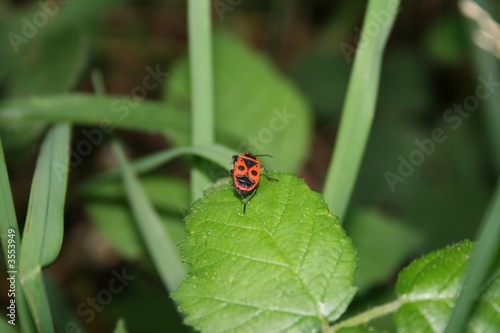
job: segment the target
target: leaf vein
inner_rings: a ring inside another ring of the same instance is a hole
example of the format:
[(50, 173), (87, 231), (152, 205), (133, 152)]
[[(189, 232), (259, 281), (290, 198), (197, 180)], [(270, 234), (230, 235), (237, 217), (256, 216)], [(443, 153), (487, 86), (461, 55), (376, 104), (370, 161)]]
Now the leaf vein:
[(296, 311), (289, 310), (279, 309), (266, 308), (261, 306), (245, 303), (234, 300), (226, 299), (218, 297), (210, 296), (203, 296), (197, 295), (183, 294), (183, 297), (189, 297), (201, 299), (205, 299), (212, 300), (220, 302), (229, 303), (227, 304), (233, 305), (252, 308), (257, 309), (264, 311), (268, 311), (274, 313), (280, 313), (303, 317), (315, 315), (308, 312)]
[(313, 226), (313, 230), (311, 230), (306, 248), (303, 254), (297, 267), (297, 271), (301, 271), (300, 270), (307, 255), (308, 251), (310, 248), (314, 234), (314, 224)]
[(456, 276), (462, 271), (463, 273), (463, 267), (467, 265), (468, 263), (468, 261), (463, 261), (460, 265), (456, 266), (453, 272), (451, 273), (449, 273), (449, 275), (446, 281), (444, 281), (441, 287), (440, 289), (439, 287), (439, 292), (442, 292), (446, 290), (453, 281)]
[(248, 318), (246, 318), (241, 322), (237, 323), (231, 327), (228, 328), (223, 331), (222, 332), (222, 333), (226, 332), (230, 332), (234, 330), (239, 327), (243, 326), (259, 316), (264, 313), (264, 310), (260, 309), (254, 313), (255, 314)]
[(265, 233), (265, 231), (261, 229), (244, 226), (236, 225), (228, 223), (222, 222), (204, 218), (199, 218), (200, 220), (213, 223), (220, 224), (231, 227), (244, 229), (247, 230), (251, 230), (263, 232)]
[(225, 250), (209, 247), (205, 249), (215, 251), (234, 256), (239, 258), (243, 258), (251, 261), (261, 263), (273, 265), (289, 268), (289, 266), (285, 264), (277, 262), (271, 261), (266, 260), (253, 257), (244, 255), (239, 253), (231, 252)]

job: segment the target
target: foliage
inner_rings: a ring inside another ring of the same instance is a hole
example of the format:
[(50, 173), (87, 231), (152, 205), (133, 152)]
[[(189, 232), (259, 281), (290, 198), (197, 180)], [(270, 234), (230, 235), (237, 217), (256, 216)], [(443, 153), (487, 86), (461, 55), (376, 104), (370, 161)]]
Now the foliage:
[(271, 332), (304, 331), (318, 331), (343, 313), (355, 292), (353, 284), (356, 256), (350, 241), (340, 227), (338, 221), (328, 210), (320, 195), (309, 190), (306, 184), (294, 175), (282, 173), (271, 173), (271, 177), (279, 179), (279, 183), (263, 180), (244, 215), (241, 203), (227, 178), (220, 181), (209, 190), (203, 198), (194, 203), (191, 214), (186, 218), (188, 237), (181, 247), (186, 261), (190, 266), (189, 277), (173, 296), (180, 304), (180, 308), (188, 314), (186, 322), (204, 332), (237, 331), (237, 330)]
[[(402, 301), (402, 305), (395, 314), (395, 320), (398, 331), (443, 332), (446, 326), (452, 310), (459, 295), (466, 268), (469, 263), (474, 245), (467, 241), (434, 252), (415, 261), (400, 273), (397, 284), (397, 292)], [(500, 301), (500, 256), (496, 255), (491, 265), (491, 278), (483, 284), (477, 296), (475, 309), (467, 326), (467, 332), (485, 332), (497, 330), (500, 320), (500, 315), (498, 308)]]
[[(271, 167), (285, 171), (296, 171), (303, 164), (307, 151), (307, 144), (310, 140), (311, 119), (307, 103), (293, 86), (271, 67), (269, 60), (253, 51), (225, 31), (216, 31), (213, 36), (214, 58), (214, 71), (218, 74), (214, 77), (215, 99), (216, 133), (217, 141), (239, 152), (251, 152), (257, 154), (269, 154), (281, 157), (267, 162)], [(181, 59), (174, 64), (166, 93), (166, 100), (180, 112), (189, 107), (190, 93), (190, 85), (187, 57)], [(287, 154), (283, 156), (280, 152), (287, 150)], [(293, 151), (287, 148), (293, 146)]]
[[(177, 332), (261, 331), (266, 332), (470, 332), (495, 331), (500, 325), (500, 218), (498, 87), (498, 59), (477, 40), (488, 37), (500, 7), (484, 0), (459, 10), (410, 2), (376, 0), (335, 2), (330, 4), (287, 2), (187, 1), (166, 4), (93, 0), (77, 1), (0, 2), (0, 158), (0, 238), (10, 283), (7, 302), (16, 302), (16, 326), (10, 325), (8, 316), (0, 316), (1, 332), (109, 331), (152, 332), (168, 329)], [(245, 152), (273, 155), (260, 160), (277, 182), (269, 182), (263, 169), (257, 192), (243, 213), (242, 200), (228, 178), (231, 156)], [(187, 25), (178, 13), (187, 13)]]

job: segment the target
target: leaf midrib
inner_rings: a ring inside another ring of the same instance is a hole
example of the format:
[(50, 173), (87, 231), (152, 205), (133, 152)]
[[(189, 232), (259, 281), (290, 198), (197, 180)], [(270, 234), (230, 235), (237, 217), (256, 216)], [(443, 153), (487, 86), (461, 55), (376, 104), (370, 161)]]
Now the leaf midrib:
[(255, 305), (238, 301), (218, 297), (208, 296), (203, 296), (198, 294), (194, 295), (190, 294), (183, 294), (183, 297), (190, 297), (198, 299), (207, 299), (226, 303), (255, 309), (277, 313), (289, 314), (290, 315), (305, 317), (312, 317), (317, 318), (312, 316), (310, 312), (302, 312), (287, 310), (279, 309), (275, 309), (263, 307), (259, 305)]
[[(263, 228), (272, 241), (278, 253), (282, 256), (283, 260), (286, 264), (286, 268), (296, 277), (305, 292), (306, 297), (309, 298), (316, 313), (317, 318), (323, 321), (325, 320), (321, 314), (316, 301), (314, 297), (310, 292), (305, 283), (302, 277), (293, 269), (291, 264), (283, 252), (279, 247), (276, 242), (273, 236), (264, 223), (262, 223)], [(291, 191), (290, 190), (286, 192), (286, 199), (284, 202), (283, 209), (278, 219), (275, 230), (282, 221), (284, 213), (288, 207), (291, 195)], [(259, 218), (260, 221), (264, 221), (260, 215)], [(256, 210), (256, 214), (259, 214), (258, 210)], [(307, 254), (307, 248), (305, 252)]]

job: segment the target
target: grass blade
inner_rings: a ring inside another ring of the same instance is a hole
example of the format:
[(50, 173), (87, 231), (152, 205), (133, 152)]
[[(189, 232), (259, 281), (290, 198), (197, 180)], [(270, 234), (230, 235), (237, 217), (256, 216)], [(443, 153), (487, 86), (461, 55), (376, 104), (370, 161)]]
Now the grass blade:
[[(494, 13), (491, 8), (494, 8), (492, 1), (484, 0), (477, 0), (473, 1), (467, 0), (461, 0), (459, 3), (462, 13), (468, 17), (465, 23), (470, 36), (468, 40), (478, 39), (478, 36), (495, 36), (494, 31), (496, 24), (492, 22), (494, 18), (488, 13)], [(500, 170), (500, 114), (497, 109), (500, 104), (500, 93), (497, 88), (490, 96), (482, 101), (483, 105), (485, 126), (488, 130), (488, 134), (491, 142), (491, 153), (494, 159), (497, 169)], [(500, 78), (500, 67), (498, 59), (492, 54), (482, 49), (470, 42), (469, 45), (477, 74), (481, 77), (486, 78), (491, 77), (493, 82), (498, 82)]]
[(160, 277), (168, 291), (172, 291), (178, 288), (182, 280), (186, 274), (186, 269), (182, 261), (178, 250), (174, 243), (172, 242), (157, 213), (154, 209), (149, 199), (146, 195), (139, 181), (127, 159), (125, 153), (121, 144), (115, 141), (112, 146), (119, 162), (120, 168), (128, 199), (138, 226), (147, 248)]
[[(464, 331), (473, 306), (490, 268), (492, 259), (498, 249), (498, 240), (500, 236), (500, 178), (499, 180), (492, 201), (478, 234), (477, 245), (470, 262), (459, 297), (446, 328), (445, 333)], [(493, 155), (497, 168), (500, 168), (500, 115), (497, 110), (500, 103), (500, 95), (497, 91), (484, 101), (485, 118), (493, 149)], [(474, 45), (470, 45), (476, 69), (478, 74), (483, 77), (493, 76), (494, 81), (498, 81), (498, 61), (493, 55)], [(476, 15), (482, 11), (481, 17), (474, 17), (475, 22), (467, 20), (466, 24), (472, 38), (478, 24), (482, 30), (487, 24), (481, 25), (491, 19), (488, 15), (491, 8), (491, 2), (486, 0), (477, 0), (473, 2), (468, 0), (466, 7), (466, 1), (459, 1), (464, 15), (472, 14), (465, 10), (476, 8)]]
[[(331, 211), (343, 219), (356, 181), (357, 175), (362, 159), (374, 115), (384, 48), (397, 13), (400, 1), (370, 0), (368, 5), (363, 24), (363, 29), (354, 62), (342, 114), (339, 131), (323, 192), (326, 201), (329, 205)], [(378, 28), (375, 35), (372, 30), (374, 27)]]
[(6, 236), (9, 229), (14, 229), (16, 234), (16, 244), (20, 245), (20, 241), (16, 216), (13, 199), (10, 186), (6, 164), (5, 164), (3, 148), (1, 142), (1, 137), (0, 139), (0, 225), (1, 237), (2, 245), (5, 251), (7, 247), (7, 240)]
[[(21, 239), (18, 227), (14, 204), (3, 151), (2, 143), (0, 137), (0, 229), (1, 241), (7, 267), (7, 271), (13, 271), (17, 272), (15, 279), (16, 291), (15, 299), (16, 303), (16, 311), (19, 316), (20, 327), (25, 331), (34, 331), (33, 325), (21, 285), (20, 275), (18, 267), (20, 258)], [(10, 266), (8, 255), (9, 246), (9, 239), (8, 235), (12, 233), (8, 230), (14, 230), (13, 243), (16, 256), (14, 265)]]
[(42, 275), (42, 268), (53, 261), (58, 255), (62, 241), (64, 204), (66, 190), (69, 158), (70, 124), (57, 124), (49, 131), (43, 143), (37, 162), (35, 173), (33, 178), (28, 209), (27, 219), (24, 230), (21, 248), (21, 266), (22, 283), (25, 289), (27, 299), (38, 331), (47, 332), (53, 332), (54, 328)]
[[(192, 139), (191, 144), (194, 146), (212, 144), (215, 138), (215, 132), (213, 102), (213, 77), (211, 11), (211, 6), (212, 2), (208, 0), (188, 0), (188, 7), (189, 52), (190, 63), (192, 102), (192, 119), (191, 123), (192, 133)], [(193, 168), (191, 172), (191, 185), (193, 197), (200, 195), (201, 190), (206, 188), (211, 183), (210, 179), (203, 171), (198, 168)]]
[(15, 124), (23, 124), (35, 122), (69, 122), (90, 125), (98, 125), (103, 133), (108, 133), (117, 127), (140, 130), (159, 131), (167, 132), (180, 142), (189, 132), (189, 127), (188, 115), (178, 112), (173, 112), (172, 107), (164, 102), (139, 101), (129, 98), (123, 98), (116, 96), (98, 96), (82, 94), (71, 94), (49, 97), (36, 97), (8, 100), (0, 103), (0, 126)]
[(231, 156), (238, 153), (233, 150), (218, 144), (206, 145), (191, 147), (183, 147), (170, 149), (152, 154), (146, 157), (139, 159), (134, 163), (134, 167), (137, 172), (148, 172), (173, 159), (183, 155), (193, 155), (201, 157), (220, 166), (229, 170), (230, 166)]
[[(130, 163), (133, 170), (137, 173), (146, 173), (152, 171), (160, 166), (169, 162), (174, 159), (182, 156), (191, 155), (201, 157), (222, 167), (229, 170), (231, 166), (231, 156), (238, 153), (228, 148), (218, 144), (213, 145), (206, 145), (194, 147), (183, 147), (168, 149), (154, 153), (138, 159)], [(113, 179), (119, 176), (119, 170), (111, 170), (97, 175), (84, 184), (84, 188), (90, 187), (97, 182)]]
[(450, 333), (461, 332), (465, 330), (467, 320), (489, 271), (495, 255), (499, 249), (498, 239), (500, 238), (500, 181), (499, 181), (489, 209), (482, 224), (482, 228), (479, 232), (476, 248), (473, 254), (463, 282), (462, 289), (445, 331), (445, 333)]

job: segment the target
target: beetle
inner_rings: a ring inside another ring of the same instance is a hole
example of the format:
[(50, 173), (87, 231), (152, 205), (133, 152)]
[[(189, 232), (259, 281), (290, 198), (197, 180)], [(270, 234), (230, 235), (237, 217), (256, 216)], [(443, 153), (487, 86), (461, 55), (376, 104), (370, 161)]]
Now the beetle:
[[(266, 168), (260, 164), (258, 157), (261, 156), (266, 156), (273, 157), (270, 155), (254, 155), (250, 153), (245, 153), (240, 156), (234, 154), (232, 157), (233, 169), (229, 172), (233, 179), (233, 183), (236, 190), (244, 201), (244, 205), (243, 212), (245, 213), (247, 204), (256, 193), (260, 178), (261, 168), (265, 171), (267, 178), (272, 181), (280, 181), (277, 179), (271, 178)], [(245, 195), (251, 192), (251, 194), (245, 199)]]

